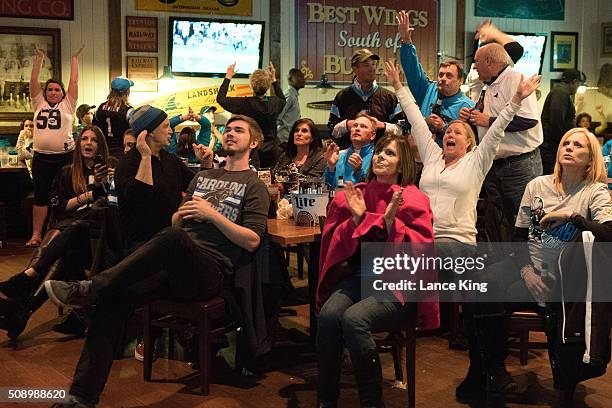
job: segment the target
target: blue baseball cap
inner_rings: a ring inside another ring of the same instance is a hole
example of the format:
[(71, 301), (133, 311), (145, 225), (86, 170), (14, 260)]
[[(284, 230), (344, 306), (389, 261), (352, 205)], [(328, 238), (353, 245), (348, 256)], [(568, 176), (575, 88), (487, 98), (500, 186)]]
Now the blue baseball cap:
[(134, 84), (134, 82), (127, 78), (120, 76), (115, 78), (114, 78), (111, 83), (111, 88), (114, 90), (122, 91), (126, 91), (130, 89)]

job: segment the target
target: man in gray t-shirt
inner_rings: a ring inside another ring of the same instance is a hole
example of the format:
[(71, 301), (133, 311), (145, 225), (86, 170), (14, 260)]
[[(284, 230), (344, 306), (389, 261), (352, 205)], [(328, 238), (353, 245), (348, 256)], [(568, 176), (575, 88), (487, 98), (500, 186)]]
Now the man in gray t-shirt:
[[(70, 390), (70, 401), (89, 406), (97, 404), (113, 362), (113, 344), (117, 343), (131, 307), (138, 301), (149, 300), (162, 294), (189, 300), (210, 298), (219, 294), (224, 280), (223, 275), (239, 262), (242, 254), (255, 251), (259, 246), (265, 232), (269, 201), (266, 187), (249, 168), (249, 154), (263, 139), (261, 129), (252, 118), (236, 115), (227, 122), (222, 138), (223, 148), (228, 154), (225, 169), (199, 172), (190, 185), (187, 196), (172, 218), (172, 226), (161, 231), (115, 266), (97, 274), (89, 281), (69, 282), (49, 281), (45, 287), (51, 299), (58, 305), (88, 306), (96, 302), (96, 308)], [(139, 136), (138, 144), (144, 143), (145, 132)], [(195, 149), (205, 149), (201, 144)]]

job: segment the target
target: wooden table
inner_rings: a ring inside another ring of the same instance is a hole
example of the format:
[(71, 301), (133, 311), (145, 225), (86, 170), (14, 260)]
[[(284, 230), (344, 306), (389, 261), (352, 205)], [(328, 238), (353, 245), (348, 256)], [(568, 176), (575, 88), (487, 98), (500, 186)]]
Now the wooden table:
[(3, 167), (0, 167), (0, 173), (18, 173), (24, 171), (28, 171), (27, 167), (25, 166), (7, 166)]
[(316, 290), (318, 282), (318, 274), (320, 247), (319, 243), (321, 234), (320, 226), (296, 226), (293, 220), (287, 220), (267, 219), (268, 235), (272, 241), (283, 246), (302, 244), (309, 245), (308, 270), (309, 300), (310, 302), (310, 326), (309, 328), (311, 341), (315, 341), (317, 324), (315, 315), (316, 295)]

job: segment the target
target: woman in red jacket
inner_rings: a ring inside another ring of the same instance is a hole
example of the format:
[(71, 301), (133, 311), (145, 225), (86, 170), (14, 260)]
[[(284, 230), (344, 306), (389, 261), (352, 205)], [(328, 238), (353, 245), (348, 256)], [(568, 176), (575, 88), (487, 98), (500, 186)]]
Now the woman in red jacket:
[[(392, 327), (416, 311), (407, 300), (403, 292), (388, 293), (386, 297), (361, 296), (360, 261), (360, 242), (387, 242), (390, 248), (397, 243), (433, 243), (432, 215), (428, 198), (414, 185), (416, 169), (415, 162), (405, 138), (396, 136), (385, 136), (377, 143), (368, 176), (368, 182), (355, 185), (348, 183), (344, 191), (339, 192), (329, 207), (326, 224), (322, 232), (320, 273), (317, 291), (317, 305), (319, 309), (317, 343), (319, 365), (318, 370), (318, 399), (321, 407), (335, 407), (339, 395), (340, 359), (344, 346), (349, 350), (358, 385), (361, 406), (382, 407), (382, 373), (377, 351), (371, 333), (381, 328)], [(425, 328), (437, 327), (439, 320), (437, 297), (431, 294), (421, 298), (418, 304), (419, 326)]]

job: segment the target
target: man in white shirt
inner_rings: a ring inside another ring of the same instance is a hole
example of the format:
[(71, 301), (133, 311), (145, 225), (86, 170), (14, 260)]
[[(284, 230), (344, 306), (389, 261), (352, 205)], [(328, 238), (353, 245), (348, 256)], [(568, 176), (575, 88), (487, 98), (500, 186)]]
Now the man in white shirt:
[[(512, 228), (514, 224), (524, 190), (528, 182), (542, 174), (542, 165), (538, 147), (542, 143), (543, 135), (537, 107), (537, 102), (535, 93), (522, 101), (521, 108), (507, 127), (492, 167), (483, 184), (488, 203), (486, 211), (486, 229), (490, 240), (496, 242), (506, 242), (511, 241)], [(485, 135), (486, 131), (510, 100), (523, 75), (513, 70), (512, 61), (503, 46), (497, 43), (492, 43), (479, 48), (475, 55), (474, 64), (480, 79), (483, 83), (480, 90), (476, 90), (474, 100), (478, 102), (475, 109), (463, 108), (460, 112), (461, 119), (477, 127), (479, 140)], [(484, 102), (482, 113), (476, 109)]]

